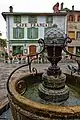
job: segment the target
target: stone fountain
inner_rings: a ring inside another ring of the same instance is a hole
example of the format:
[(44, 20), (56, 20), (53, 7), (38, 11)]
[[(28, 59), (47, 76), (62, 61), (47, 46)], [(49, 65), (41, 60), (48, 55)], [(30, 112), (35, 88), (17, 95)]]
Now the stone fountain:
[(42, 82), (39, 86), (39, 96), (43, 99), (50, 101), (57, 102), (61, 102), (67, 100), (69, 96), (69, 88), (68, 88), (66, 84), (65, 86), (66, 77), (61, 71), (59, 66), (57, 66), (57, 64), (61, 59), (61, 55), (63, 46), (61, 44), (57, 44), (54, 40), (51, 44), (46, 44), (47, 54), (48, 56), (47, 57), (51, 64), (51, 66), (43, 73), (42, 78), (43, 81)]
[[(65, 119), (69, 119), (80, 118), (80, 106), (64, 106), (62, 105), (61, 107), (62, 101), (63, 103), (69, 99), (69, 87), (65, 84), (66, 80), (66, 75), (62, 73), (62, 72), (59, 66), (57, 65), (60, 60), (62, 59), (62, 54), (61, 56), (62, 50), (66, 51), (66, 45), (71, 42), (71, 39), (68, 37), (67, 36), (63, 37), (59, 35), (58, 34), (58, 39), (57, 37), (53, 39), (48, 43), (43, 40), (44, 39), (39, 39), (39, 43), (42, 43), (43, 45), (43, 50), (39, 53), (34, 54), (36, 55), (41, 54), (46, 48), (47, 55), (47, 59), (50, 61), (51, 65), (43, 72), (37, 72), (37, 69), (35, 68), (31, 69), (31, 64), (34, 59), (34, 58), (30, 60), (29, 57), (31, 57), (29, 54), (28, 59), (28, 64), (23, 65), (15, 69), (10, 75), (7, 82), (8, 98), (9, 98), (10, 106), (12, 113), (13, 119), (16, 120), (42, 120)], [(20, 78), (15, 78), (13, 81), (11, 78), (15, 71), (16, 71), (25, 66), (29, 66), (30, 71), (29, 73), (27, 72), (19, 77)], [(35, 94), (34, 90), (37, 86), (36, 92), (37, 91)], [(32, 97), (34, 93), (34, 97), (32, 99)], [(30, 93), (31, 91), (32, 88), (32, 93)], [(28, 97), (28, 93), (29, 91), (29, 95)], [(38, 101), (36, 100), (37, 98), (38, 100)], [(31, 95), (31, 99), (30, 97)]]

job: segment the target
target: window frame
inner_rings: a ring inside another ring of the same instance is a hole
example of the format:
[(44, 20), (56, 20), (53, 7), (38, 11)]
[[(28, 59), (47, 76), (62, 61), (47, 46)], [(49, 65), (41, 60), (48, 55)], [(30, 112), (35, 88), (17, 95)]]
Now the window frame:
[(77, 37), (80, 36), (80, 35), (78, 35), (78, 32), (80, 34), (80, 31), (77, 31), (76, 34), (76, 39), (80, 39), (80, 37)]
[(80, 22), (80, 15), (77, 16), (77, 21)]
[[(38, 39), (38, 28), (32, 27), (31, 28), (27, 28), (27, 37), (28, 39)], [(33, 35), (30, 36), (30, 35), (32, 33)], [(34, 38), (34, 34), (36, 34)], [(36, 33), (33, 32), (35, 31)], [(34, 30), (34, 29), (36, 29)], [(30, 32), (32, 32), (30, 33)], [(36, 31), (35, 30), (36, 30)]]
[[(53, 23), (53, 16), (47, 16), (46, 19), (46, 23)], [(49, 18), (51, 18), (50, 22), (49, 19)]]
[[(74, 22), (75, 20), (75, 15), (69, 15), (68, 18), (69, 23), (70, 22)], [(70, 21), (70, 19), (71, 19), (71, 20)]]
[[(13, 38), (16, 39), (23, 39), (24, 38), (24, 28), (23, 28), (15, 27), (17, 28), (13, 28)], [(23, 31), (21, 31), (22, 29)], [(23, 32), (23, 33), (22, 34), (22, 32)], [(21, 36), (20, 37), (20, 35), (21, 35)]]
[(68, 35), (72, 40), (76, 40), (74, 39), (76, 38), (71, 38), (71, 36), (69, 36), (69, 33), (74, 33), (74, 37), (75, 37), (75, 31), (68, 31)]
[(14, 18), (14, 23), (21, 23), (21, 15), (15, 15)]
[[(37, 23), (37, 16), (28, 16), (28, 23)], [(31, 21), (31, 19), (32, 19), (32, 20)]]

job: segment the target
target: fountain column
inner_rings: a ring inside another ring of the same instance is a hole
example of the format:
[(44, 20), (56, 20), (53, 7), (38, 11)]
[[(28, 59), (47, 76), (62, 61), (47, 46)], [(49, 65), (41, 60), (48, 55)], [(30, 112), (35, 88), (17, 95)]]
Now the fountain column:
[(51, 64), (51, 66), (43, 73), (42, 78), (43, 81), (42, 82), (39, 86), (39, 94), (40, 98), (50, 102), (61, 102), (67, 100), (69, 96), (69, 89), (67, 85), (65, 84), (66, 78), (66, 77), (62, 72), (59, 66), (57, 66), (57, 63), (62, 59), (61, 54), (62, 50), (62, 46), (58, 44), (54, 44), (54, 42), (50, 44), (46, 44), (46, 47), (48, 56), (47, 57)]

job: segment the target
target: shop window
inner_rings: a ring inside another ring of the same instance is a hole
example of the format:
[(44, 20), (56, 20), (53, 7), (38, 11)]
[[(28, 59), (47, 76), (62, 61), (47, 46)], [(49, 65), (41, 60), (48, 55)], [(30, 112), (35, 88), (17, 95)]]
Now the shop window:
[(71, 39), (75, 40), (75, 32), (74, 31), (70, 31), (69, 30), (68, 35)]
[(14, 23), (21, 23), (21, 16), (16, 15), (15, 17), (14, 15)]
[(68, 21), (75, 21), (75, 16), (73, 15), (69, 15)]
[(38, 37), (38, 28), (27, 28), (27, 33), (28, 39), (37, 39)]
[(37, 23), (37, 17), (33, 16), (29, 16), (28, 19), (28, 23)]
[(77, 21), (79, 21), (80, 23), (80, 15), (78, 16), (77, 17)]
[(22, 54), (23, 54), (23, 46), (13, 46), (13, 55)]
[(47, 16), (46, 19), (46, 23), (53, 23), (53, 16)]
[(13, 28), (13, 38), (16, 39), (20, 39), (24, 38), (24, 28)]
[(80, 32), (77, 32), (77, 34), (76, 38), (79, 39), (80, 39)]

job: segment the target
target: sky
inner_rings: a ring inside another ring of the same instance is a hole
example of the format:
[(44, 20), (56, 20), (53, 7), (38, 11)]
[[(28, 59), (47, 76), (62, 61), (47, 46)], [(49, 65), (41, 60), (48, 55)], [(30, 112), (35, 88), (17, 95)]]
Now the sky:
[(6, 22), (2, 16), (1, 13), (4, 12), (9, 12), (9, 6), (13, 6), (13, 12), (53, 12), (52, 8), (58, 1), (59, 3), (60, 5), (63, 1), (64, 5), (64, 9), (66, 7), (70, 9), (72, 9), (73, 4), (74, 5), (74, 9), (76, 10), (80, 10), (80, 0), (72, 0), (74, 1), (70, 0), (0, 0), (0, 31), (2, 34), (2, 38), (6, 38)]

